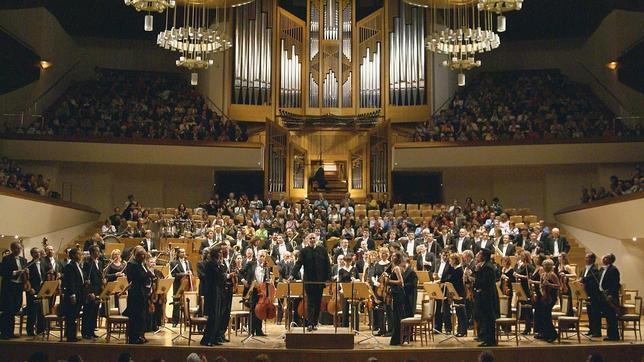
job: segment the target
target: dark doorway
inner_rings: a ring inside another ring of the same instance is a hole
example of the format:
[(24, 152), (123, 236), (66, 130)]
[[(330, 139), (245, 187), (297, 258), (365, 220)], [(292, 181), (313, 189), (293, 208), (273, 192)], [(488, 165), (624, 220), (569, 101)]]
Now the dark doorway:
[(424, 172), (393, 172), (392, 177), (394, 196), (394, 201), (398, 203), (443, 203), (442, 173), (436, 172)]
[(230, 192), (234, 192), (237, 197), (243, 192), (252, 200), (253, 195), (256, 194), (263, 200), (264, 175), (262, 171), (215, 171), (215, 189), (223, 201)]

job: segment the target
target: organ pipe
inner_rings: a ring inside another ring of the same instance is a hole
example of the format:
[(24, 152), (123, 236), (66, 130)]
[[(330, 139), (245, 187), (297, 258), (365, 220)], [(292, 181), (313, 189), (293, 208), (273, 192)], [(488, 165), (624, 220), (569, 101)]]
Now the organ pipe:
[(410, 6), (400, 1), (399, 13), (393, 20), (393, 28), (389, 35), (390, 62), (389, 66), (390, 78), (389, 86), (390, 104), (404, 106), (418, 105), (425, 104), (425, 55), (424, 40), (425, 24), (424, 9)]

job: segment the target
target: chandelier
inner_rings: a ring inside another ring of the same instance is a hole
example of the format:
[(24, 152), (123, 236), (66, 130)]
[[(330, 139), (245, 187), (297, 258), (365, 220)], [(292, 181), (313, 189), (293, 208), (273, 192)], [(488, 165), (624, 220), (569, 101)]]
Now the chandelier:
[(169, 8), (174, 8), (176, 4), (176, 0), (124, 0), (125, 6), (131, 6), (138, 12), (143, 11), (148, 12), (144, 19), (144, 30), (149, 32), (153, 30), (153, 16), (149, 13), (154, 12), (161, 13)]
[(177, 66), (186, 68), (191, 71), (191, 85), (197, 85), (199, 77), (195, 70), (206, 69), (213, 64), (213, 54), (227, 50), (232, 46), (232, 41), (227, 28), (228, 20), (227, 8), (247, 4), (249, 0), (179, 0), (181, 7), (177, 6), (174, 10), (166, 12), (166, 21), (165, 30), (158, 34), (157, 43), (160, 47), (179, 53), (179, 57), (176, 61)]
[(504, 32), (506, 29), (506, 19), (503, 13), (513, 11), (517, 11), (521, 10), (522, 6), (523, 0), (479, 0), (478, 9), (488, 11), (497, 14), (497, 32)]
[(458, 72), (458, 86), (465, 86), (465, 76), (464, 72), (481, 66), (481, 61), (476, 59), (476, 54), (488, 52), (497, 48), (500, 44), (500, 39), (493, 29), (492, 13), (479, 5), (480, 0), (403, 0), (412, 5), (428, 8), (431, 19), (429, 26), (429, 34), (426, 40), (426, 47), (433, 52), (446, 55), (447, 59), (442, 62), (443, 66), (448, 67), (452, 70)]

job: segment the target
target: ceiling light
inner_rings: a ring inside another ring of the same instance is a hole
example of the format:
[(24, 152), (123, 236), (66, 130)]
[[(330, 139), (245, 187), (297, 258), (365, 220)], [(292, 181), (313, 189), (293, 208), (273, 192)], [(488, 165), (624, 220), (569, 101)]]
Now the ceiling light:
[(41, 60), (39, 63), (39, 66), (44, 70), (48, 69), (49, 68), (53, 65), (51, 62), (45, 60)]
[(634, 237), (633, 236), (632, 241), (636, 242), (634, 241), (637, 241), (637, 237)]
[(15, 235), (14, 237), (15, 239), (19, 239), (19, 235)]
[(607, 62), (606, 67), (611, 70), (616, 70), (618, 66), (618, 62), (614, 61), (612, 61), (608, 63)]

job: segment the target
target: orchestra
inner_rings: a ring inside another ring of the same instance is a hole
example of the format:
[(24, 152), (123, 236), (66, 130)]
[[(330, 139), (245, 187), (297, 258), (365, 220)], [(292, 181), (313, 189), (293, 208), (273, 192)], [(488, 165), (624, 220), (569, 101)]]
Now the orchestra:
[[(244, 328), (255, 337), (267, 336), (266, 322), (272, 319), (290, 329), (292, 325), (306, 327), (307, 333), (313, 333), (326, 323), (357, 330), (365, 323), (374, 336), (390, 337), (390, 346), (411, 342), (401, 337), (400, 320), (416, 316), (419, 303), (434, 302), (433, 328), (438, 332), (464, 337), (473, 326), (480, 346), (496, 346), (495, 318), (512, 317), (520, 307), (525, 328), (520, 332), (548, 342), (555, 341), (557, 334), (552, 318), (553, 308), (567, 299), (569, 316), (575, 307), (573, 283), (581, 283), (588, 297), (585, 303), (590, 337), (602, 337), (602, 316), (607, 320), (607, 341), (619, 338), (617, 320), (620, 314), (620, 277), (613, 254), (604, 255), (599, 267), (594, 253), (587, 254), (584, 268), (575, 269), (568, 259), (569, 244), (554, 227), (551, 239), (540, 240), (541, 231), (536, 227), (511, 235), (499, 220), (490, 223), (489, 233), (484, 226), (472, 232), (449, 223), (441, 227), (435, 222), (425, 222), (417, 227), (400, 220), (381, 235), (371, 233), (377, 227), (384, 227), (378, 221), (370, 220), (372, 226), (354, 230), (355, 238), (347, 232), (333, 234), (317, 221), (310, 223), (304, 213), (314, 214), (315, 210), (289, 212), (289, 218), (292, 228), (284, 230), (271, 224), (263, 240), (263, 222), (243, 224), (217, 217), (210, 221), (202, 239), (187, 239), (187, 248), (162, 242), (157, 233), (147, 230), (138, 244), (124, 250), (112, 248), (99, 236), (95, 235), (83, 245), (85, 252), (77, 247), (67, 249), (67, 259), (59, 261), (52, 245), (30, 248), (31, 261), (27, 262), (21, 242), (12, 242), (10, 254), (3, 257), (0, 269), (2, 280), (0, 338), (15, 338), (14, 316), (19, 313), (24, 292), (27, 336), (35, 336), (44, 332), (44, 316), (37, 295), (45, 281), (61, 280), (59, 313), (65, 318), (65, 339), (71, 342), (78, 341), (77, 329), (84, 340), (97, 340), (97, 322), (108, 311), (107, 297), (118, 307), (120, 295), (127, 294), (127, 343), (147, 344), (146, 332), (162, 332), (166, 321), (166, 306), (172, 306), (171, 319), (173, 328), (185, 323), (184, 292), (193, 291), (198, 297), (197, 315), (207, 318), (201, 342), (203, 346), (217, 346), (231, 341), (225, 336), (230, 324), (234, 296), (238, 296), (250, 314), (248, 325), (243, 327), (238, 323), (231, 328)], [(304, 295), (275, 297), (275, 288), (282, 283), (303, 283)], [(338, 283), (364, 283), (370, 292), (369, 297), (356, 299)], [(440, 285), (446, 299), (430, 299), (423, 290), (426, 283)], [(128, 285), (122, 291), (102, 297), (106, 284), (126, 280)], [(173, 279), (171, 291), (159, 294), (156, 287), (165, 279)], [(508, 298), (512, 304), (503, 317), (499, 315), (499, 298)], [(527, 296), (528, 300), (516, 298), (518, 285)], [(185, 208), (179, 218), (188, 219)], [(195, 260), (195, 277), (191, 260)]]

